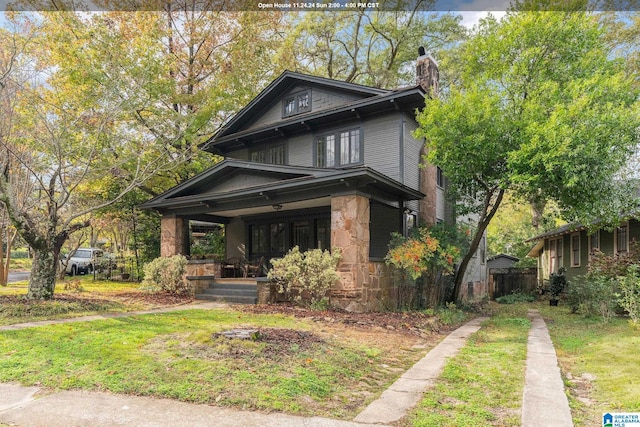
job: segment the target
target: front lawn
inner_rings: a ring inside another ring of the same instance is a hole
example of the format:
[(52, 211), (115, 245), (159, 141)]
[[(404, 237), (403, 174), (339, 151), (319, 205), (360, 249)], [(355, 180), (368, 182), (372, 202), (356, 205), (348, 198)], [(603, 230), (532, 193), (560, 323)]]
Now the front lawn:
[(626, 318), (617, 318), (605, 324), (600, 317), (587, 318), (579, 314), (572, 314), (567, 306), (552, 307), (546, 302), (507, 304), (492, 304), (494, 315), (468, 342), (457, 357), (448, 362), (442, 375), (432, 390), (426, 393), (421, 404), (403, 423), (408, 426), (519, 426), (524, 379), (527, 341), (530, 323), (527, 317), (527, 310), (537, 308), (545, 320), (555, 347), (570, 403), (575, 427), (601, 425), (603, 412), (640, 412), (640, 375), (638, 375), (640, 339), (640, 329), (631, 325)]
[(521, 401), (524, 384), (526, 349), (530, 322), (526, 314), (527, 306), (523, 304), (495, 306), (496, 312), (492, 318), (483, 324), (481, 329), (470, 337), (466, 345), (456, 357), (447, 362), (442, 375), (433, 388), (426, 392), (422, 401), (409, 417), (404, 420), (404, 425), (425, 427), (434, 426), (520, 426)]
[[(294, 311), (304, 316), (253, 313), (249, 310), (218, 309), (214, 310), (192, 310), (70, 324), (62, 324), (15, 331), (0, 331), (0, 382), (12, 381), (54, 389), (81, 389), (172, 398), (185, 401), (234, 407), (351, 419), (445, 336), (431, 332), (428, 326), (417, 328), (414, 318), (440, 329), (445, 327), (430, 316), (397, 313), (369, 319), (392, 319), (395, 327), (380, 320), (375, 324), (349, 317), (342, 321), (339, 313)], [(257, 328), (261, 332), (257, 340), (228, 339), (215, 334), (233, 328)]]
[(174, 297), (167, 295), (146, 293), (140, 290), (140, 284), (133, 282), (94, 281), (91, 276), (78, 276), (57, 282), (54, 299), (50, 301), (32, 301), (24, 299), (27, 292), (27, 282), (12, 283), (5, 287), (0, 287), (0, 325), (5, 325), (19, 323), (99, 314), (127, 312), (178, 304), (191, 301), (190, 297)]
[(538, 307), (546, 322), (557, 353), (565, 381), (565, 385), (571, 390), (570, 401), (575, 427), (601, 425), (603, 412), (640, 412), (640, 377), (638, 370), (640, 359), (638, 352), (640, 348), (640, 328), (632, 326), (626, 318), (614, 318), (610, 323), (603, 323), (601, 316), (588, 318), (578, 314), (571, 314), (567, 306), (551, 307), (546, 304)]

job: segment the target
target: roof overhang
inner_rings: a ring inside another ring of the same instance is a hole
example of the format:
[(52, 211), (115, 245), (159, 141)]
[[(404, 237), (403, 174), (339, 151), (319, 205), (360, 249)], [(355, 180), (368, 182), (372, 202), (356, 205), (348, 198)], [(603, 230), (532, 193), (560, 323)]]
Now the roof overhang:
[(425, 93), (419, 86), (395, 91), (387, 91), (383, 94), (373, 96), (336, 107), (297, 115), (290, 118), (267, 125), (235, 132), (231, 132), (226, 127), (200, 146), (201, 149), (214, 153), (224, 153), (249, 147), (258, 141), (263, 142), (272, 138), (278, 138), (316, 130), (346, 120), (360, 119), (364, 117), (388, 111), (413, 111), (424, 106)]
[(526, 255), (528, 257), (530, 257), (535, 258), (539, 256), (541, 250), (542, 250), (544, 246), (544, 242), (545, 241), (541, 240), (537, 242), (536, 243)]
[[(328, 205), (332, 196), (357, 193), (378, 201), (390, 204), (423, 198), (423, 194), (365, 166), (342, 169), (324, 169), (269, 165), (231, 160), (226, 160), (207, 171), (155, 198), (140, 205), (140, 209), (152, 209), (162, 213), (224, 223), (234, 216), (266, 212), (274, 206), (282, 205), (289, 209), (299, 209)], [(228, 190), (223, 187), (225, 177), (234, 176), (230, 172), (235, 171), (240, 174), (250, 171), (255, 174), (262, 170), (263, 175), (279, 175), (282, 179), (254, 185), (249, 181), (245, 186)], [(216, 187), (225, 189), (217, 192)]]

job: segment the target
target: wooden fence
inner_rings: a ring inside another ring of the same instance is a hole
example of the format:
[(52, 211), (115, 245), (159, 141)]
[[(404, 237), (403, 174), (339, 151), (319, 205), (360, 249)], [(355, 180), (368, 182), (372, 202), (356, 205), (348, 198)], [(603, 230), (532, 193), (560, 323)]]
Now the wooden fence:
[(534, 291), (537, 286), (537, 268), (494, 268), (489, 270), (489, 292), (491, 299), (510, 294), (516, 291), (527, 293)]

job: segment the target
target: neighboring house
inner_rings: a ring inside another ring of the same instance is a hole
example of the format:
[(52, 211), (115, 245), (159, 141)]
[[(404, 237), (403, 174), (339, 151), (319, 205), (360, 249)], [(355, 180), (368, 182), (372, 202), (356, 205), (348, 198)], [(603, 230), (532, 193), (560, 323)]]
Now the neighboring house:
[(634, 217), (624, 221), (612, 231), (601, 229), (589, 232), (583, 224), (568, 224), (551, 231), (538, 235), (526, 241), (536, 243), (527, 256), (537, 258), (538, 278), (540, 285), (549, 278), (550, 273), (557, 272), (560, 267), (565, 267), (568, 280), (574, 277), (586, 274), (591, 256), (596, 250), (608, 255), (618, 254), (623, 255), (629, 252), (629, 242), (640, 241), (640, 222)]
[(487, 259), (487, 268), (489, 272), (491, 269), (508, 268), (512, 268), (519, 260), (519, 258), (509, 255), (502, 253), (491, 257)]
[[(189, 254), (188, 227), (190, 219), (225, 224), (226, 257), (253, 260), (280, 257), (296, 244), (302, 250), (313, 248), (339, 248), (343, 255), (338, 269), (341, 280), (331, 290), (332, 303), (351, 310), (374, 310), (389, 307), (388, 301), (396, 296), (389, 272), (383, 261), (392, 231), (404, 233), (419, 221), (431, 224), (442, 221), (453, 221), (453, 209), (445, 202), (444, 191), (446, 180), (439, 168), (431, 165), (420, 167), (424, 150), (424, 140), (414, 138), (416, 110), (424, 107), (424, 97), (437, 90), (438, 69), (432, 58), (423, 54), (417, 61), (417, 84), (392, 91), (286, 71), (271, 83), (216, 134), (202, 145), (202, 149), (224, 157), (224, 161), (140, 206), (162, 213), (161, 255)], [(468, 277), (467, 282), (484, 282), (485, 276)], [(468, 271), (487, 271), (471, 265)]]

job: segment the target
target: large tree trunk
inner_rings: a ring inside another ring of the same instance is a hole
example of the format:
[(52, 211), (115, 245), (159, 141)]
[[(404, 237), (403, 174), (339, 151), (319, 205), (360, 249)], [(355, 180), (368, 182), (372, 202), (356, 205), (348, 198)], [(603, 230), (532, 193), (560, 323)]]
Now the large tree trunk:
[[(449, 302), (457, 302), (461, 299), (460, 296), (463, 279), (470, 261), (476, 251), (491, 220), (494, 216), (503, 199), (504, 193), (504, 189), (497, 189), (488, 192), (484, 202), (484, 208), (478, 221), (477, 227), (469, 249), (463, 258), (456, 272), (454, 279), (454, 288)], [(494, 197), (494, 191), (496, 192)]]
[(58, 265), (57, 262), (58, 258), (57, 253), (54, 248), (48, 247), (43, 248), (33, 248), (34, 257), (29, 281), (27, 298), (32, 299), (49, 300), (53, 298), (57, 274)]

